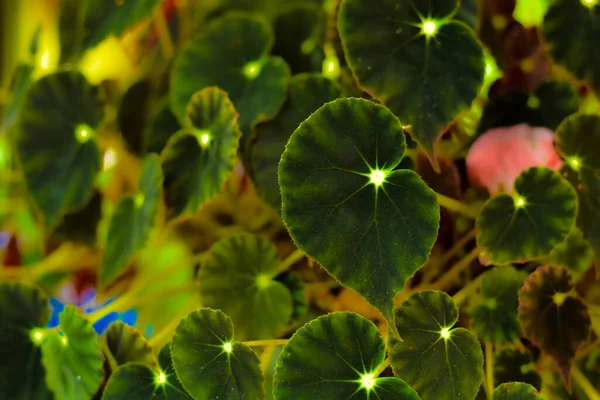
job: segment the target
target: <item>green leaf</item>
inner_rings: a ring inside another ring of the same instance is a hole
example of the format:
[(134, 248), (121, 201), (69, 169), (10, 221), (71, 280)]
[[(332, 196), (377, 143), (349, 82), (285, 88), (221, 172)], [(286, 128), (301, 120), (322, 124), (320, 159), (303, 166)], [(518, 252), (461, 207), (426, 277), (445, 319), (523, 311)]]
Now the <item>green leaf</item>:
[(550, 0), (517, 0), (515, 8), (513, 12), (513, 18), (525, 27), (540, 26), (543, 24), (544, 17), (551, 2)]
[(260, 197), (267, 203), (277, 210), (281, 210), (281, 197), (277, 177), (277, 169), (287, 141), (296, 128), (315, 111), (326, 103), (336, 99), (340, 96), (340, 91), (334, 83), (321, 75), (313, 74), (300, 74), (291, 78), (289, 85), (289, 95), (276, 119), (257, 125), (254, 130), (255, 137), (250, 146), (250, 162), (252, 177)]
[(37, 288), (20, 283), (0, 283), (0, 398), (13, 400), (50, 399), (51, 395), (46, 386), (44, 378), (45, 374), (41, 361), (41, 354), (39, 346), (43, 340), (44, 330), (50, 315), (48, 299), (44, 293)]
[(169, 218), (196, 214), (204, 204), (220, 192), (226, 178), (234, 169), (236, 152), (241, 134), (237, 122), (237, 113), (227, 94), (219, 88), (209, 87), (194, 94), (187, 109), (186, 128), (170, 138), (162, 153), (163, 167), (165, 174), (165, 194)]
[(276, 248), (268, 239), (245, 233), (241, 233), (220, 240), (212, 246), (209, 256), (202, 264), (199, 277), (201, 284), (201, 296), (204, 306), (219, 309), (231, 317), (237, 332), (238, 340), (268, 339), (280, 333), (290, 321), (292, 313), (292, 297), (288, 288), (283, 284), (272, 279), (277, 275), (279, 262)]
[(292, 135), (282, 156), (279, 168), (279, 182), (281, 187), (283, 219), (297, 247), (314, 259), (345, 286), (352, 288), (383, 313), (388, 322), (393, 321), (393, 297), (404, 288), (405, 283), (426, 261), (436, 237), (439, 224), (439, 209), (435, 194), (413, 170), (395, 169), (402, 160), (406, 146), (402, 127), (396, 117), (384, 107), (368, 100), (354, 98), (337, 100), (323, 106), (302, 123)]
[(569, 387), (571, 365), (575, 355), (580, 346), (587, 342), (591, 325), (590, 318), (586, 305), (575, 295), (570, 274), (565, 268), (553, 266), (538, 267), (527, 279), (524, 286), (519, 292), (519, 304), (518, 317), (521, 324), (524, 336), (548, 355), (553, 358), (563, 376), (565, 382)]
[(549, 52), (554, 61), (564, 67), (580, 79), (590, 84), (596, 91), (600, 91), (600, 58), (581, 56), (587, 54), (594, 54), (600, 35), (597, 27), (600, 23), (600, 4), (593, 2), (585, 2), (581, 0), (555, 0), (550, 5), (545, 15), (541, 31), (546, 43)]
[(60, 242), (67, 241), (84, 244), (91, 247), (95, 247), (96, 245), (98, 226), (102, 218), (102, 205), (103, 197), (101, 191), (95, 191), (94, 195), (85, 207), (73, 213), (65, 215), (60, 223), (52, 233), (52, 238)]
[(517, 261), (535, 259), (549, 254), (553, 248), (566, 238), (574, 224), (577, 208), (577, 199), (575, 191), (556, 171), (543, 167), (532, 167), (523, 171), (516, 180), (514, 186), (514, 195), (501, 194), (487, 200), (476, 222), (478, 231), (477, 242), (482, 249), (487, 262), (502, 265)]
[(534, 387), (528, 384), (520, 382), (509, 382), (498, 386), (494, 391), (493, 396), (493, 400), (542, 400), (543, 398)]
[(518, 299), (518, 292), (528, 274), (509, 266), (507, 267), (498, 267), (485, 274), (481, 286), (480, 301), (471, 312), (471, 325), (476, 334), (483, 339), (498, 344), (514, 341), (521, 336), (521, 328), (517, 319)]
[(264, 397), (265, 393), (261, 368), (258, 358), (250, 347), (242, 343), (234, 341), (233, 326), (230, 319), (222, 312), (204, 308), (193, 312), (181, 320), (175, 331), (171, 346), (172, 359), (174, 368), (180, 381), (188, 392), (196, 399), (259, 399)]
[(171, 106), (176, 116), (183, 121), (186, 107), (195, 92), (209, 86), (217, 86), (227, 92), (240, 115), (239, 124), (243, 132), (248, 132), (252, 125), (260, 121), (267, 120), (275, 116), (285, 99), (287, 85), (290, 74), (289, 68), (282, 58), (269, 56), (273, 41), (273, 34), (267, 21), (259, 15), (235, 13), (211, 22), (205, 28), (202, 35), (196, 36), (180, 54), (177, 58), (173, 69), (171, 87)]
[(78, 400), (91, 398), (99, 388), (104, 378), (103, 359), (97, 336), (90, 322), (80, 314), (77, 308), (73, 306), (67, 306), (59, 316), (61, 333), (50, 331), (42, 344), (42, 362), (46, 371), (46, 383), (55, 395), (56, 400)]
[(121, 273), (135, 255), (145, 244), (152, 226), (160, 202), (163, 178), (159, 157), (155, 155), (148, 155), (144, 160), (137, 193), (123, 198), (117, 206), (111, 218), (108, 230), (107, 241), (102, 260), (100, 275), (100, 286), (106, 286)]
[(566, 267), (570, 272), (574, 280), (578, 281), (592, 264), (594, 257), (594, 252), (589, 242), (583, 239), (581, 231), (577, 227), (573, 227), (567, 238), (553, 249), (549, 256), (549, 264)]
[(347, 60), (362, 89), (367, 91), (389, 107), (400, 119), (405, 126), (410, 125), (411, 134), (434, 161), (434, 147), (439, 136), (457, 115), (468, 108), (476, 97), (483, 82), (484, 72), (484, 59), (482, 47), (471, 29), (461, 22), (452, 19), (458, 4), (457, 0), (415, 0), (408, 2), (381, 0), (368, 1), (360, 0), (343, 0), (340, 10), (338, 25)]
[(389, 399), (418, 400), (418, 394), (399, 378), (378, 378), (377, 374), (385, 359), (385, 344), (377, 328), (372, 322), (357, 314), (348, 312), (334, 312), (311, 321), (298, 330), (283, 348), (276, 365), (274, 379), (274, 398), (306, 400), (319, 399), (327, 400), (342, 399)]
[(391, 365), (395, 375), (407, 382), (411, 387), (417, 391), (423, 400), (467, 399), (471, 400), (475, 397), (482, 381), (483, 357), (481, 347), (474, 334), (463, 328), (452, 328), (458, 320), (458, 310), (449, 296), (441, 291), (425, 291), (413, 294), (402, 303), (396, 311), (396, 327), (404, 341), (400, 342), (391, 335), (388, 344)]
[(114, 370), (119, 366), (127, 363), (136, 362), (144, 364), (150, 367), (157, 368), (156, 356), (153, 349), (148, 343), (140, 331), (120, 321), (117, 321), (110, 325), (101, 338), (101, 347), (106, 358), (110, 366), (111, 370)]
[(181, 125), (171, 110), (167, 103), (154, 117), (148, 129), (145, 139), (144, 147), (147, 152), (161, 153), (172, 136), (177, 132), (181, 130)]
[(171, 341), (162, 348), (158, 355), (158, 361), (160, 370), (165, 376), (170, 384), (182, 392), (187, 393), (181, 384), (178, 379), (172, 363), (171, 352)]
[(542, 387), (541, 377), (536, 371), (534, 362), (531, 354), (527, 351), (510, 348), (506, 348), (497, 352), (494, 356), (494, 381), (499, 384), (515, 381), (528, 383), (538, 389)]
[(97, 88), (90, 85), (82, 74), (74, 72), (58, 72), (43, 77), (33, 84), (26, 96), (18, 123), (18, 133), (16, 139), (16, 148), (29, 193), (34, 204), (43, 217), (46, 227), (53, 228), (64, 214), (76, 211), (84, 206), (92, 196), (95, 176), (100, 169), (100, 156), (94, 133), (103, 117), (103, 108), (98, 96)]
[(192, 398), (185, 392), (179, 389), (170, 382), (177, 377), (167, 377), (163, 372), (157, 372), (146, 365), (141, 363), (128, 363), (117, 368), (108, 381), (103, 395), (102, 400), (148, 400), (152, 399), (159, 400), (191, 400)]
[(10, 90), (11, 95), (9, 96), (8, 103), (4, 105), (0, 120), (0, 132), (6, 132), (16, 121), (26, 95), (32, 82), (35, 69), (34, 65), (27, 63), (23, 63), (16, 66), (15, 71), (13, 74)]

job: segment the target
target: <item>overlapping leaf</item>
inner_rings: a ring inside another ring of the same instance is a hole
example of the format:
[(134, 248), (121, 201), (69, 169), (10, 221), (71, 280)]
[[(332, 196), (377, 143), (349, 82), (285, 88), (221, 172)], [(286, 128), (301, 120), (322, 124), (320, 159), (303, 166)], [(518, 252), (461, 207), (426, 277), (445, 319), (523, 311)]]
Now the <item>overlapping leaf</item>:
[(406, 281), (425, 263), (436, 237), (439, 224), (439, 209), (434, 192), (412, 171), (396, 168), (404, 157), (405, 143), (403, 129), (396, 117), (384, 107), (364, 99), (339, 99), (321, 107), (299, 126), (292, 135), (282, 156), (278, 173), (282, 196), (282, 209), (283, 219), (293, 239), (299, 248), (322, 265), (327, 271), (344, 285), (353, 289), (383, 313), (387, 321), (393, 321), (393, 301), (395, 294), (403, 289)]
[(567, 238), (553, 249), (549, 256), (549, 264), (554, 265), (563, 266), (569, 269), (572, 277), (576, 282), (582, 276), (592, 264), (594, 257), (594, 252), (589, 242), (582, 237), (582, 233), (577, 227), (573, 227)]
[(162, 348), (158, 355), (158, 361), (161, 372), (165, 375), (166, 379), (170, 384), (184, 393), (187, 393), (179, 381), (173, 366), (171, 355), (171, 341)]
[(543, 400), (543, 398), (536, 389), (532, 386), (525, 383), (519, 382), (510, 382), (508, 383), (504, 383), (495, 389), (493, 395), (493, 400)]
[(119, 366), (128, 363), (135, 362), (147, 365), (156, 368), (157, 366), (156, 356), (152, 348), (141, 333), (136, 329), (120, 321), (115, 321), (104, 333), (101, 338), (101, 347), (111, 369), (114, 370)]
[(494, 380), (497, 384), (506, 383), (514, 381), (523, 382), (528, 384), (538, 389), (542, 387), (541, 377), (536, 371), (533, 359), (530, 353), (524, 350), (510, 348), (506, 348), (499, 351), (494, 354)]
[(358, 314), (346, 312), (334, 312), (311, 321), (298, 330), (283, 348), (276, 365), (274, 378), (274, 398), (278, 400), (290, 399), (307, 400), (319, 399), (332, 400), (344, 398), (361, 399), (391, 399), (419, 400), (417, 393), (399, 378), (379, 378), (377, 374), (385, 359), (385, 344), (376, 326), (371, 322)]

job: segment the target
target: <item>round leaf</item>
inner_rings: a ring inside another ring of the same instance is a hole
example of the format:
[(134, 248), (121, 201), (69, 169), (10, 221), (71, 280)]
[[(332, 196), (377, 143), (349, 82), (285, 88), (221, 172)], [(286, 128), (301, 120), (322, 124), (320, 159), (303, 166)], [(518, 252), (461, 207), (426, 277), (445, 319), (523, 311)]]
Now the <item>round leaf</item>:
[(568, 182), (561, 178), (559, 173), (544, 167), (533, 167), (524, 170), (515, 181), (514, 195), (501, 194), (490, 199), (486, 202), (476, 223), (478, 231), (477, 242), (482, 249), (488, 262), (501, 265), (516, 261), (538, 258), (549, 254), (553, 248), (565, 239), (574, 224), (577, 208), (577, 200), (576, 193)]
[(26, 96), (18, 123), (18, 133), (16, 137), (16, 149), (31, 199), (41, 214), (47, 227), (54, 227), (65, 214), (82, 208), (92, 196), (95, 177), (100, 168), (99, 149), (93, 134), (103, 117), (103, 109), (99, 99), (97, 89), (89, 84), (82, 74), (74, 72), (58, 72), (43, 77), (33, 84)]
[(532, 356), (529, 352), (516, 349), (506, 348), (494, 354), (494, 381), (497, 383), (505, 383), (513, 381), (525, 382), (539, 389), (542, 387), (541, 377), (536, 371)]
[(188, 127), (171, 137), (162, 153), (167, 207), (169, 218), (196, 214), (202, 205), (219, 193), (226, 178), (233, 170), (238, 142), (241, 135), (237, 122), (237, 113), (226, 92), (211, 86), (193, 95), (187, 110), (186, 123)]
[(186, 392), (182, 391), (169, 382), (177, 377), (167, 377), (164, 373), (155, 371), (145, 364), (139, 363), (129, 363), (119, 367), (111, 376), (108, 381), (103, 395), (102, 400), (119, 400), (128, 399), (135, 400), (139, 399), (172, 400), (190, 400), (192, 399)]
[(289, 95), (276, 119), (257, 125), (254, 131), (255, 137), (250, 147), (250, 162), (253, 180), (259, 194), (262, 199), (277, 210), (281, 210), (281, 197), (277, 177), (277, 171), (280, 159), (289, 138), (296, 128), (315, 111), (324, 104), (333, 100), (340, 96), (340, 91), (331, 80), (319, 75), (300, 74), (290, 78)]
[(577, 77), (589, 83), (596, 91), (600, 91), (600, 60), (596, 57), (587, 57), (581, 55), (592, 54), (597, 50), (597, 43), (600, 39), (600, 32), (597, 27), (600, 23), (600, 3), (580, 0), (554, 0), (547, 10), (541, 30), (551, 57), (559, 64), (563, 66)]
[(542, 400), (543, 398), (534, 387), (528, 384), (520, 382), (508, 382), (510, 383), (505, 383), (497, 387), (494, 391), (493, 396), (493, 400)]
[(591, 323), (587, 308), (581, 300), (570, 293), (573, 289), (570, 273), (563, 267), (545, 266), (539, 268), (526, 279), (525, 284), (519, 292), (519, 304), (518, 317), (522, 327), (524, 336), (543, 351), (554, 359), (568, 387), (572, 361), (576, 352), (588, 339)]
[(79, 313), (77, 308), (73, 306), (67, 306), (59, 317), (61, 334), (55, 331), (50, 331), (42, 344), (42, 361), (46, 371), (46, 384), (53, 392), (57, 400), (69, 399), (73, 400), (91, 398), (99, 388), (104, 378), (103, 359), (97, 336), (91, 324)]
[(452, 328), (458, 320), (458, 311), (451, 298), (445, 293), (438, 291), (424, 291), (412, 295), (401, 304), (396, 311), (396, 326), (404, 342), (399, 342), (390, 334), (389, 351), (390, 363), (396, 376), (402, 379), (418, 392), (422, 400), (455, 400), (466, 399), (470, 400), (474, 398), (482, 382), (483, 357), (480, 345), (474, 334), (463, 328)]
[(41, 354), (39, 345), (43, 339), (43, 332), (41, 328), (45, 327), (50, 315), (48, 299), (44, 293), (36, 288), (18, 283), (0, 283), (0, 398), (19, 400), (40, 399), (45, 399), (51, 396), (46, 387), (44, 379), (45, 373), (41, 361)]
[(231, 317), (240, 340), (272, 338), (282, 331), (290, 321), (293, 309), (293, 304), (291, 292), (283, 283), (273, 280), (278, 271), (279, 262), (276, 247), (267, 239), (245, 233), (241, 233), (221, 240), (212, 246), (209, 257), (204, 261), (200, 270), (201, 296), (204, 305), (221, 310)]
[(101, 338), (101, 346), (110, 366), (113, 370), (119, 366), (127, 363), (136, 362), (144, 364), (153, 367), (157, 367), (156, 356), (152, 348), (148, 343), (140, 331), (120, 321), (117, 321), (110, 325)]
[(220, 311), (202, 309), (193, 312), (181, 320), (175, 331), (171, 346), (172, 359), (174, 368), (180, 381), (188, 392), (196, 399), (242, 399), (255, 400), (263, 398), (265, 394), (262, 373), (259, 360), (251, 348), (241, 343), (233, 341), (233, 326), (230, 319)]
[(145, 158), (142, 168), (141, 176), (139, 181), (137, 194), (126, 197), (119, 202), (111, 218), (108, 230), (106, 246), (104, 250), (100, 274), (100, 285), (105, 286), (118, 276), (128, 264), (133, 256), (144, 246), (151, 230), (161, 197), (163, 178), (159, 157), (155, 155), (150, 155)]
[(385, 344), (376, 326), (371, 322), (358, 314), (346, 312), (334, 312), (311, 321), (298, 330), (283, 348), (276, 365), (274, 379), (274, 399), (322, 400), (347, 399), (389, 399), (418, 400), (418, 394), (399, 378), (379, 378), (375, 375), (385, 360)]
[(360, 86), (388, 106), (400, 119), (404, 125), (411, 125), (410, 132), (431, 157), (434, 153), (434, 146), (438, 137), (449, 123), (461, 112), (468, 108), (476, 97), (483, 82), (484, 72), (484, 58), (482, 48), (471, 29), (461, 22), (452, 19), (458, 4), (457, 0), (417, 0), (402, 2), (387, 0), (366, 1), (362, 0), (344, 0), (341, 7), (338, 22), (342, 42), (348, 62), (359, 82)]
[(171, 106), (175, 114), (182, 120), (185, 114), (185, 109), (194, 92), (209, 86), (218, 86), (227, 92), (240, 115), (239, 123), (242, 130), (246, 131), (255, 123), (275, 116), (285, 99), (287, 83), (290, 75), (290, 69), (282, 58), (268, 56), (274, 40), (269, 23), (262, 17), (252, 14), (234, 13), (209, 23), (202, 34), (194, 38), (177, 58), (173, 69), (171, 87)]
[(510, 266), (495, 268), (484, 275), (480, 293), (481, 297), (480, 303), (473, 309), (470, 315), (472, 328), (481, 338), (499, 344), (513, 341), (519, 338), (521, 334), (521, 328), (517, 319), (518, 299), (518, 291), (522, 286), (527, 274)]
[(344, 285), (353, 289), (383, 313), (388, 322), (393, 320), (393, 300), (395, 295), (404, 288), (405, 283), (426, 261), (437, 234), (440, 213), (435, 194), (415, 172), (396, 168), (404, 156), (405, 140), (402, 127), (396, 117), (385, 107), (364, 99), (339, 99), (323, 106), (302, 123), (292, 135), (282, 156), (279, 168), (279, 182), (281, 187), (283, 219), (293, 239), (299, 248), (322, 265), (327, 271)]

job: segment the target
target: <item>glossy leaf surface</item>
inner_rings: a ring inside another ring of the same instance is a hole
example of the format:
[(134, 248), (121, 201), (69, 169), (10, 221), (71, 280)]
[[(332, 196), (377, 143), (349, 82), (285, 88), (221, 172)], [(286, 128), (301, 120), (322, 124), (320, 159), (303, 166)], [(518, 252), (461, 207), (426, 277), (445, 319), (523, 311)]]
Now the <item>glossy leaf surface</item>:
[(157, 372), (146, 365), (146, 364), (134, 362), (122, 365), (112, 374), (107, 383), (102, 399), (105, 400), (123, 400), (127, 399), (134, 400), (140, 399), (151, 400), (191, 400), (192, 398), (186, 392), (182, 391), (172, 384), (171, 381), (177, 379), (175, 376), (167, 377), (161, 372)]

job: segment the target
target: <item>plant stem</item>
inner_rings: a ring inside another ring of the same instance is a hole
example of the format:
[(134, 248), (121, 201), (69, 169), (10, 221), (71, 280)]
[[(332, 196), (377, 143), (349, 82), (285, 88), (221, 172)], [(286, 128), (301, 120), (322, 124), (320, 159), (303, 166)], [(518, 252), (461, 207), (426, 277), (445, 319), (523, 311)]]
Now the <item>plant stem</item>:
[(472, 219), (476, 219), (479, 214), (479, 210), (477, 207), (471, 206), (449, 197), (443, 195), (439, 193), (436, 193), (439, 205), (451, 211), (456, 212)]
[(586, 376), (582, 373), (577, 365), (573, 365), (571, 372), (571, 375), (577, 384), (584, 392), (587, 396), (589, 400), (600, 400), (600, 395), (597, 390), (589, 381)]
[(486, 384), (488, 388), (488, 398), (491, 399), (494, 391), (494, 374), (493, 367), (494, 361), (493, 344), (489, 341), (485, 341), (485, 355), (486, 377)]
[(485, 274), (489, 270), (486, 270), (476, 278), (468, 283), (452, 297), (455, 304), (458, 307), (478, 288)]
[(460, 239), (445, 253), (444, 253), (438, 263), (442, 266), (445, 265), (461, 250), (474, 238), (477, 230), (473, 229)]
[(169, 60), (173, 58), (174, 52), (174, 47), (170, 32), (164, 16), (162, 8), (158, 7), (156, 12), (155, 23), (158, 33), (159, 45), (163, 54), (165, 58)]
[(469, 267), (472, 261), (478, 256), (480, 249), (476, 247), (455, 264), (439, 279), (433, 284), (433, 287), (438, 290), (446, 290), (448, 286), (455, 282), (458, 278), (463, 270)]
[(386, 369), (390, 366), (390, 362), (389, 358), (390, 357), (386, 358), (382, 364), (378, 369), (375, 374), (375, 377), (379, 377), (380, 374)]
[(254, 346), (256, 347), (261, 346), (278, 346), (278, 345), (282, 346), (286, 344), (290, 340), (288, 339), (268, 339), (266, 340), (261, 340), (249, 341), (241, 342), (244, 344), (251, 347)]
[(301, 250), (297, 249), (294, 251), (280, 263), (277, 269), (276, 275), (278, 275), (286, 271), (294, 264), (305, 256), (305, 255)]

